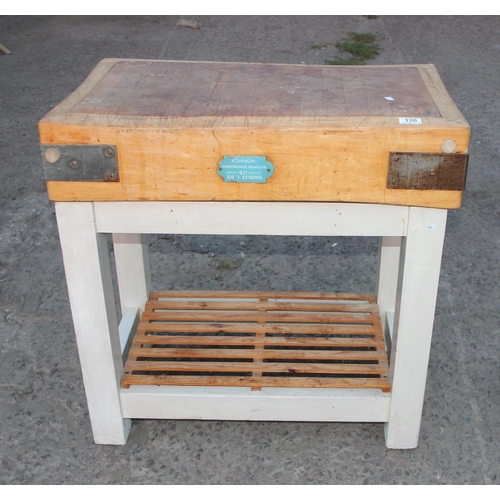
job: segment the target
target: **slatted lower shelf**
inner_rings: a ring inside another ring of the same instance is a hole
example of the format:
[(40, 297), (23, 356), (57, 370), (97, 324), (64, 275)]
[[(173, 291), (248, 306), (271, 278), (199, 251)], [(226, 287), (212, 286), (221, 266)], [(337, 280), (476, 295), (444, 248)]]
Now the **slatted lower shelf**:
[(124, 389), (134, 385), (246, 386), (256, 390), (265, 387), (377, 388), (386, 393), (390, 390), (387, 355), (375, 296), (367, 294), (264, 292), (157, 291), (151, 293), (128, 355), (121, 384)]

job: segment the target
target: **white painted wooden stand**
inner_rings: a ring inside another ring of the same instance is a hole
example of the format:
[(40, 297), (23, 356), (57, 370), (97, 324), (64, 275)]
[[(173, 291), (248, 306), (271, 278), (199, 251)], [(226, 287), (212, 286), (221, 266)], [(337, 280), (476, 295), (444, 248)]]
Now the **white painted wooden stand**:
[[(56, 202), (56, 210), (73, 318), (89, 410), (95, 442), (102, 444), (125, 444), (132, 419), (195, 419), (380, 422), (385, 424), (386, 445), (390, 448), (413, 448), (417, 446), (419, 433), (447, 213), (445, 209), (350, 203), (264, 202)], [(149, 233), (190, 234), (328, 236), (380, 236), (379, 268), (377, 297), (390, 357), (391, 392), (385, 393), (377, 389), (270, 388), (254, 391), (245, 387), (204, 387), (136, 386), (124, 390), (120, 386), (124, 359), (151, 288), (148, 254), (144, 235)], [(114, 245), (122, 315), (121, 323), (117, 321), (107, 243), (105, 233), (112, 233)]]

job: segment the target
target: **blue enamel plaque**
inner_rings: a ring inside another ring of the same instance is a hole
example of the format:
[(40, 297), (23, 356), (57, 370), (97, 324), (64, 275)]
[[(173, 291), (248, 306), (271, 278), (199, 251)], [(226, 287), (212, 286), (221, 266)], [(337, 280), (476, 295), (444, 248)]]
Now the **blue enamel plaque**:
[(269, 162), (265, 156), (225, 156), (219, 163), (219, 173), (225, 182), (256, 183), (265, 183), (269, 177), (274, 173), (274, 166)]

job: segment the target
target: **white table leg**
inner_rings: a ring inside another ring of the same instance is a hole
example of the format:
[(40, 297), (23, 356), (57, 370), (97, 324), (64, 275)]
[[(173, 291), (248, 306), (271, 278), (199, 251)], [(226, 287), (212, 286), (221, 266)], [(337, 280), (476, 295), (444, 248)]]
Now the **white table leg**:
[(381, 237), (379, 245), (377, 286), (377, 301), (379, 306), (380, 316), (388, 350), (390, 352), (392, 341), (387, 323), (387, 314), (394, 313), (395, 307), (398, 279), (401, 244), (401, 237)]
[(397, 293), (390, 369), (391, 385), (391, 403), (389, 420), (385, 427), (386, 443), (389, 448), (416, 448), (418, 441), (433, 326), (447, 214), (447, 210), (419, 208), (411, 207), (410, 212), (407, 236), (403, 241)]
[(93, 204), (89, 202), (72, 202), (70, 203), (56, 203), (56, 211), (69, 295), (83, 378), (95, 442), (99, 444), (125, 444), (130, 428), (131, 420), (123, 419), (119, 396), (120, 380), (123, 370), (107, 242), (105, 235), (96, 232)]
[(151, 280), (148, 245), (146, 235), (137, 234), (113, 233), (113, 240), (115, 255), (117, 275), (122, 313), (129, 307), (138, 308), (142, 314), (151, 290)]

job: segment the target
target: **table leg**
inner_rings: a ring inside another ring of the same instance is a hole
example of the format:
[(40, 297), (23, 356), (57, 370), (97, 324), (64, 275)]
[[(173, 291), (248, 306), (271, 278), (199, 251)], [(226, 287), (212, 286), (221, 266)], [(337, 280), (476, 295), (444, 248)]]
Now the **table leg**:
[(392, 340), (388, 326), (388, 322), (387, 315), (393, 315), (395, 309), (401, 246), (402, 237), (381, 237), (379, 244), (378, 266), (377, 287), (377, 302), (379, 306), (379, 310), (386, 343), (389, 354), (391, 349)]
[(132, 422), (128, 419), (123, 419), (119, 397), (120, 379), (123, 372), (123, 365), (120, 348), (108, 249), (106, 236), (96, 232), (93, 206), (92, 202), (73, 202), (69, 203), (56, 203), (56, 211), (69, 295), (84, 384), (95, 443), (101, 444), (125, 444)]
[(389, 418), (385, 428), (387, 447), (401, 449), (417, 447), (418, 441), (434, 318), (447, 214), (446, 210), (411, 207), (409, 212), (408, 231), (402, 243), (396, 302), (392, 348), (390, 363), (391, 393), (391, 404)]
[(142, 313), (151, 291), (151, 278), (147, 235), (114, 233), (113, 238), (118, 283), (122, 313), (129, 307), (137, 308)]

